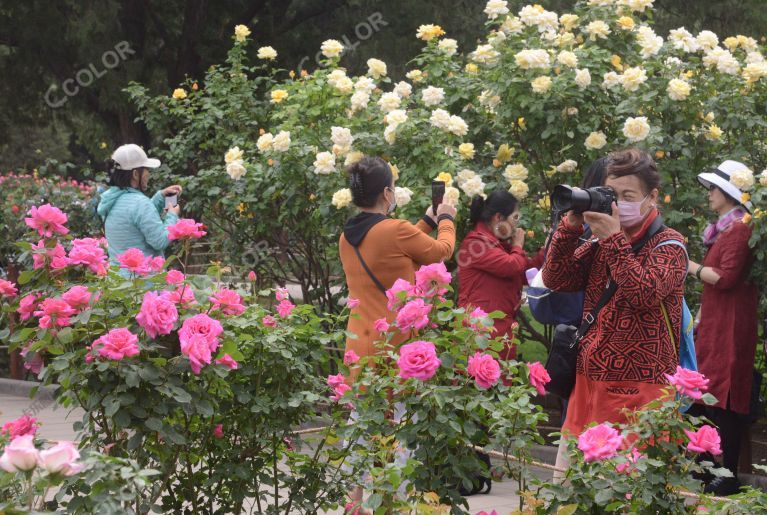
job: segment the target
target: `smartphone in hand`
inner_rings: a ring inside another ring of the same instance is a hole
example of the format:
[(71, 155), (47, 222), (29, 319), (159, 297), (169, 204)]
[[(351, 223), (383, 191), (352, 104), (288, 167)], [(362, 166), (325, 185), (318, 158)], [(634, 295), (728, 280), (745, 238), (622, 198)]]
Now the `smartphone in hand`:
[(432, 207), (434, 216), (438, 215), (437, 214), (437, 210), (438, 206), (442, 203), (444, 197), (445, 191), (445, 182), (436, 180), (432, 181)]
[(175, 207), (177, 205), (178, 201), (178, 196), (176, 195), (165, 196), (165, 208), (167, 209), (171, 207)]

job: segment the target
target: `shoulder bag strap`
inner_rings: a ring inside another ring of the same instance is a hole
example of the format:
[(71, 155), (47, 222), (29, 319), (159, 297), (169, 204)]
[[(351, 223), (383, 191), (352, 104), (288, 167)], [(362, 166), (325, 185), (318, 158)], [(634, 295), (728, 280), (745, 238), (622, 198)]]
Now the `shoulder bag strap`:
[(672, 345), (675, 351), (675, 355), (678, 363), (680, 358), (679, 353), (679, 346), (674, 335), (672, 326), (668, 312), (665, 306), (661, 300), (660, 304), (661, 310), (664, 317), (667, 329), (672, 342)]
[(378, 279), (372, 272), (366, 263), (362, 256), (358, 247), (353, 245), (352, 245), (359, 260), (364, 269), (370, 278), (375, 284), (380, 291), (385, 295), (386, 289)]

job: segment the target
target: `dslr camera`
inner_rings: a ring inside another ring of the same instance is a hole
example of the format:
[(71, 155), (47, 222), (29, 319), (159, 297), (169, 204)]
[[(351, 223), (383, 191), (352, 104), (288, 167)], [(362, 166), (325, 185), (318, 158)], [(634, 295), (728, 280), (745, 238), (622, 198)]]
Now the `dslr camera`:
[(564, 213), (571, 210), (576, 213), (582, 213), (588, 211), (608, 214), (612, 214), (612, 203), (618, 201), (614, 189), (602, 186), (598, 186), (586, 189), (579, 189), (566, 185), (557, 185), (553, 190), (550, 196), (552, 211), (559, 213)]

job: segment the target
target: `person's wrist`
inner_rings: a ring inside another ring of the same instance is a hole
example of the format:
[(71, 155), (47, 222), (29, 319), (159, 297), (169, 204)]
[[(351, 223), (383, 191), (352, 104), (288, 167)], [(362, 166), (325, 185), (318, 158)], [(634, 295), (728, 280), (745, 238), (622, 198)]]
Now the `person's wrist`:
[(452, 215), (445, 213), (441, 213), (443, 214), (438, 215), (437, 219), (439, 223), (440, 222), (444, 220), (449, 220), (450, 222), (454, 222), (454, 218)]
[(427, 214), (423, 216), (422, 220), (433, 229), (437, 228), (438, 224), (434, 217), (431, 216)]
[(704, 267), (704, 265), (699, 265), (695, 273), (695, 275), (698, 280), (702, 280), (701, 274)]

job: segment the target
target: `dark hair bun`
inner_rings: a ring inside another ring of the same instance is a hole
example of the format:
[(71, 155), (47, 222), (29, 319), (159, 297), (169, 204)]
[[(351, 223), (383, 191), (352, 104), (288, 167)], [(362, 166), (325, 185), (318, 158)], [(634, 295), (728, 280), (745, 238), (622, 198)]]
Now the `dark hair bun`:
[(391, 169), (386, 161), (379, 157), (364, 157), (347, 168), (349, 185), (352, 195), (352, 200), (356, 206), (369, 208), (375, 206), (380, 194), (384, 191), (385, 188), (391, 186), (393, 181), (393, 175)]
[(489, 194), (486, 199), (479, 195), (475, 196), (470, 207), (470, 221), (474, 224), (480, 221), (487, 223), (491, 220), (493, 216), (499, 213), (505, 218), (512, 214), (516, 208), (518, 203), (517, 199), (509, 192), (505, 190), (496, 190)]

